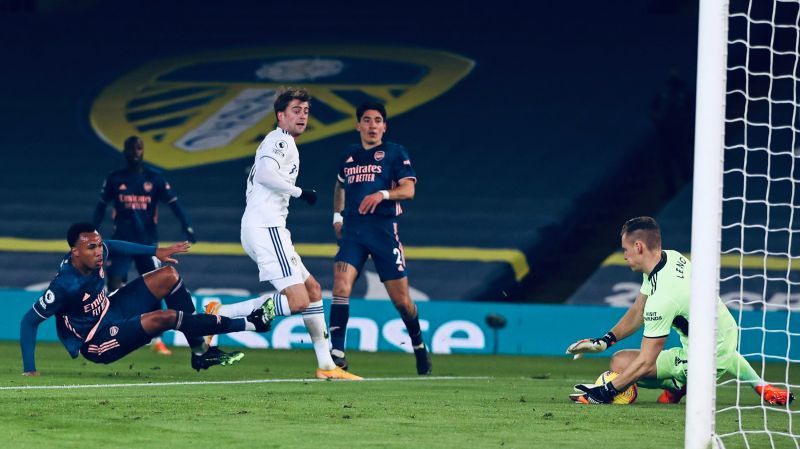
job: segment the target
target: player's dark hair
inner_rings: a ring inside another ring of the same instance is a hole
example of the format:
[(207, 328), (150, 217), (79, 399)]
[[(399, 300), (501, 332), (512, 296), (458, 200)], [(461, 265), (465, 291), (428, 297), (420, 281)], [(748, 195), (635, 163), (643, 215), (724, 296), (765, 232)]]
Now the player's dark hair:
[(369, 110), (374, 110), (379, 112), (385, 122), (387, 117), (385, 106), (381, 103), (374, 101), (365, 101), (358, 106), (356, 110), (356, 118), (359, 123), (364, 113)]
[(94, 224), (86, 222), (80, 222), (71, 225), (67, 232), (67, 241), (70, 247), (74, 247), (79, 238), (81, 233), (91, 233), (96, 231), (96, 228)]
[(655, 219), (651, 217), (644, 216), (630, 219), (623, 225), (620, 236), (630, 235), (631, 237), (634, 233), (638, 233), (641, 235), (640, 240), (644, 241), (648, 249), (653, 249), (661, 247), (661, 235), (660, 228)]
[(277, 120), (277, 112), (285, 112), (285, 111), (292, 100), (298, 100), (302, 102), (310, 102), (312, 98), (308, 90), (302, 88), (288, 87), (286, 88), (281, 88), (274, 102), (274, 110)]
[(143, 141), (137, 136), (134, 135), (127, 138), (124, 142), (123, 146), (124, 150), (129, 151), (134, 149), (138, 147), (143, 147)]

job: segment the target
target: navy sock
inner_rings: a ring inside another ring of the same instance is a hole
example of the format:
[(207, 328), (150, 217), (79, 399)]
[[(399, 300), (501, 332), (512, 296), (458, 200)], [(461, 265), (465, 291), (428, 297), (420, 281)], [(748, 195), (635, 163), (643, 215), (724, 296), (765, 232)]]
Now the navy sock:
[(349, 319), (349, 298), (337, 296), (333, 296), (331, 309), (329, 330), (331, 337), (332, 348), (340, 351), (344, 351), (346, 332)]
[(179, 311), (175, 329), (182, 332), (189, 338), (194, 337), (201, 338), (206, 335), (211, 335), (222, 334), (241, 331), (245, 330), (246, 318), (230, 318), (217, 315), (195, 314), (189, 315), (183, 312)]
[(191, 314), (196, 312), (193, 300), (189, 291), (184, 285), (182, 278), (179, 278), (177, 283), (173, 287), (171, 291), (164, 299), (168, 309), (183, 311)]
[[(196, 310), (190, 293), (184, 284), (182, 278), (179, 278), (177, 282), (170, 292), (164, 299), (168, 309), (184, 312), (184, 316), (188, 316), (194, 314)], [(204, 342), (203, 335), (197, 336), (191, 336), (184, 332), (189, 346), (194, 350), (201, 350), (202, 346)]]
[(417, 347), (423, 343), (418, 313), (415, 307), (415, 314), (412, 318), (400, 311), (401, 317), (406, 327), (412, 343), (412, 347)]

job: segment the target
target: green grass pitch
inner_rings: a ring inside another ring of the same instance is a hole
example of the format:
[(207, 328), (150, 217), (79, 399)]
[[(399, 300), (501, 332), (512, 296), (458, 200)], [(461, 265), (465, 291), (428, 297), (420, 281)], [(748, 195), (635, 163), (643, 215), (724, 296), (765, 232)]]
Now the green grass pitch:
[[(572, 362), (571, 358), (450, 355), (434, 356), (434, 377), (416, 377), (412, 355), (396, 353), (349, 353), (353, 371), (371, 380), (364, 382), (336, 382), (311, 380), (316, 363), (312, 351), (248, 350), (241, 364), (197, 373), (190, 368), (187, 348), (176, 348), (173, 357), (158, 356), (145, 348), (112, 365), (94, 365), (80, 358), (72, 361), (59, 344), (38, 344), (37, 360), (41, 378), (23, 378), (17, 342), (1, 342), (0, 351), (0, 431), (4, 448), (108, 447), (119, 448), (178, 447), (207, 448), (489, 448), (683, 448), (684, 405), (656, 405), (657, 391), (641, 389), (637, 402), (629, 406), (589, 406), (570, 403), (568, 397), (575, 383), (592, 381), (607, 367), (607, 358), (591, 358)], [(764, 429), (765, 412), (770, 431), (789, 431), (789, 413), (774, 406), (767, 411), (722, 412), (717, 416), (717, 430), (728, 433), (738, 427), (740, 418), (751, 430)], [(721, 387), (717, 395), (719, 407), (734, 405), (738, 391), (733, 387)], [(749, 447), (769, 447), (768, 435), (748, 435)], [(739, 392), (743, 405), (758, 405), (758, 396), (744, 389)], [(772, 435), (776, 447), (798, 447), (791, 437)], [(89, 388), (25, 389), (21, 386), (93, 385)], [(747, 447), (741, 436), (724, 439), (727, 448)], [(767, 371), (782, 379), (785, 366), (774, 365)], [(800, 433), (794, 419), (791, 424), (794, 434)], [(791, 372), (794, 384), (800, 377)], [(137, 384), (116, 387), (112, 384)]]

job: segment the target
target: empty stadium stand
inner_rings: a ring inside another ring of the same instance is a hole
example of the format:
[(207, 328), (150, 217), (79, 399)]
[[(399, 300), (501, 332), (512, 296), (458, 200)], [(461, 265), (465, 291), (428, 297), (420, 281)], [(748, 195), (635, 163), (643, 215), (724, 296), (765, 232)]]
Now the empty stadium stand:
[[(628, 163), (656, 155), (650, 106), (672, 69), (692, 81), (695, 51), (693, 12), (658, 13), (644, 6), (537, 4), (533, 10), (511, 1), (502, 8), (428, 6), (425, 15), (410, 6), (385, 5), (372, 16), (331, 5), (308, 9), (299, 21), (286, 20), (258, 2), (210, 2), (175, 3), (118, 1), (38, 13), (23, 10), (0, 13), (0, 39), (14, 44), (0, 46), (0, 87), (3, 93), (0, 177), (0, 261), (0, 285), (12, 287), (36, 286), (52, 278), (60, 254), (47, 243), (61, 239), (69, 223), (90, 218), (103, 177), (122, 165), (122, 157), (90, 121), (93, 108), (114, 83), (156, 61), (207, 61), (206, 56), (288, 46), (307, 56), (323, 45), (352, 46), (354, 59), (364, 43), (384, 49), (388, 57), (402, 49), (438, 50), (475, 63), (466, 74), (440, 95), (426, 99), (402, 114), (390, 114), (388, 139), (407, 146), (419, 177), (416, 200), (408, 204), (399, 231), (408, 250), (410, 279), (417, 298), (510, 301), (559, 301), (617, 245), (596, 229), (617, 221), (646, 196), (649, 205), (666, 195), (661, 184), (630, 193), (640, 180)], [(244, 255), (214, 255), (201, 250), (202, 243), (238, 242), (246, 176), (252, 157), (248, 156), (164, 171), (196, 226), (199, 254), (183, 257), (180, 267), (192, 288), (259, 290), (255, 265)], [(327, 291), (332, 280), (330, 245), (335, 243), (329, 223), (337, 153), (358, 137), (353, 131), (309, 142), (299, 141), (302, 163), (299, 185), (317, 188), (322, 199), (315, 207), (293, 204), (289, 223), (295, 242), (314, 249), (303, 258)], [(164, 241), (180, 239), (179, 227), (166, 207), (159, 228)], [(353, 72), (355, 91), (366, 92), (376, 84), (374, 71)], [(379, 296), (367, 275), (359, 281), (353, 296)], [(381, 70), (399, 77), (404, 67), (375, 62)], [(121, 108), (130, 107), (132, 98), (115, 91)], [(314, 90), (325, 79), (306, 79), (301, 82)], [(204, 82), (219, 83), (224, 74), (214, 71)], [(427, 71), (415, 66), (404, 82)], [(311, 114), (326, 115), (325, 100)], [(158, 151), (147, 146), (146, 159)], [(109, 219), (101, 230), (110, 235)]]

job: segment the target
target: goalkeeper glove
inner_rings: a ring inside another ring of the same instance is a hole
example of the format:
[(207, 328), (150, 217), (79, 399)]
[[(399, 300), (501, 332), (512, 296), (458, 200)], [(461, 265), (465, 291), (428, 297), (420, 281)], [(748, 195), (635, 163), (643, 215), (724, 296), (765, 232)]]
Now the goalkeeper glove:
[(583, 353), (597, 353), (605, 351), (609, 347), (613, 345), (617, 342), (617, 339), (613, 332), (610, 331), (602, 337), (590, 339), (583, 339), (576, 342), (569, 346), (566, 351), (567, 354), (573, 354), (575, 359), (582, 357)]
[(298, 198), (304, 201), (310, 205), (314, 205), (316, 203), (317, 199), (317, 194), (315, 190), (302, 190), (302, 192)]
[(570, 399), (576, 402), (588, 404), (604, 404), (611, 403), (615, 397), (620, 393), (613, 385), (611, 381), (603, 385), (585, 384), (579, 384), (574, 386), (575, 390), (583, 393), (570, 394)]

